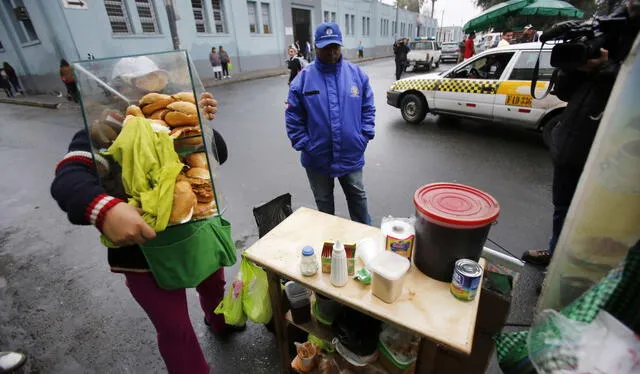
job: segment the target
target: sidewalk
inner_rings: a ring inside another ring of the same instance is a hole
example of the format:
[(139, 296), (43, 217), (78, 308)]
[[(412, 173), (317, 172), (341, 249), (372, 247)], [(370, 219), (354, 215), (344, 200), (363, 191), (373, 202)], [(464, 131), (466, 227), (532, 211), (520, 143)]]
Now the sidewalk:
[[(75, 107), (78, 105), (68, 101), (65, 96), (61, 97), (51, 94), (35, 94), (10, 98), (8, 97), (0, 97), (0, 103), (4, 103), (22, 105), (54, 109), (69, 107)], [(216, 80), (210, 77), (202, 79), (203, 86), (207, 88), (248, 81), (288, 74), (288, 69), (284, 67), (280, 68), (270, 69), (236, 73), (232, 74), (232, 79)], [(381, 57), (374, 57), (350, 60), (349, 61), (358, 64), (391, 57), (392, 56), (383, 56)]]

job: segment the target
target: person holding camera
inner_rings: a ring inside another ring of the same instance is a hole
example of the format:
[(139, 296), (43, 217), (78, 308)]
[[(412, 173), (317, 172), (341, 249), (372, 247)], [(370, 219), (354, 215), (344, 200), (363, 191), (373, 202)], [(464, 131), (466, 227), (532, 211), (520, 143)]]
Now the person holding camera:
[(614, 11), (608, 19), (619, 17), (623, 19), (616, 30), (607, 30), (605, 42), (598, 56), (587, 60), (572, 68), (567, 67), (559, 69), (557, 80), (555, 84), (555, 95), (568, 103), (556, 127), (552, 130), (550, 149), (554, 166), (552, 194), (554, 207), (552, 236), (548, 250), (535, 250), (526, 252), (521, 258), (527, 262), (536, 265), (545, 266), (549, 264), (561, 232), (562, 227), (597, 131), (621, 65), (629, 53), (640, 28), (640, 0), (626, 0), (626, 6)]
[(396, 73), (396, 80), (399, 80), (407, 65), (407, 56), (410, 50), (407, 44), (408, 40), (403, 38), (404, 39), (400, 39), (394, 43), (393, 48), (394, 53), (395, 57)]

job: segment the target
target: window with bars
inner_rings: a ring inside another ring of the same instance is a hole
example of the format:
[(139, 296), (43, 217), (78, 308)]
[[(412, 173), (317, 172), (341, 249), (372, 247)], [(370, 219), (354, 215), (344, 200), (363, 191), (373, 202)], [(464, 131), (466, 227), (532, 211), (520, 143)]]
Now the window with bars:
[(268, 34), (272, 33), (271, 27), (270, 4), (268, 3), (261, 3), (261, 10), (262, 22), (263, 32), (264, 34)]
[(370, 34), (370, 17), (367, 17), (366, 20), (366, 35), (369, 36)]
[(123, 0), (104, 0), (105, 7), (111, 27), (112, 33), (117, 34), (128, 34), (132, 32), (131, 28), (130, 19), (128, 14)]
[(227, 33), (225, 18), (224, 13), (224, 7), (223, 0), (212, 0), (213, 17), (215, 30), (216, 33)]
[(362, 17), (362, 34), (363, 36), (366, 35), (366, 17)]
[(198, 33), (204, 33), (208, 32), (207, 27), (205, 14), (205, 10), (203, 0), (191, 0), (192, 9), (195, 23), (196, 31)]
[(331, 19), (330, 23), (331, 22), (335, 23), (336, 21), (336, 12), (331, 12)]
[(345, 14), (345, 32), (348, 36), (350, 34), (350, 30), (349, 15), (347, 14)]
[(254, 1), (247, 1), (248, 16), (249, 24), (249, 28), (251, 33), (258, 33), (258, 29), (257, 8), (257, 3)]
[(153, 4), (153, 0), (136, 0), (135, 3), (138, 14), (141, 24), (142, 32), (146, 34), (153, 33), (158, 33), (158, 26), (157, 22), (156, 13)]
[(350, 16), (351, 24), (351, 34), (354, 35), (355, 35), (355, 16), (353, 15)]
[(330, 22), (330, 12), (328, 11), (324, 11), (323, 16), (323, 22)]
[(24, 44), (38, 42), (39, 40), (37, 33), (28, 13), (27, 9), (24, 5), (22, 0), (4, 0), (5, 8), (10, 17), (17, 35), (23, 45)]

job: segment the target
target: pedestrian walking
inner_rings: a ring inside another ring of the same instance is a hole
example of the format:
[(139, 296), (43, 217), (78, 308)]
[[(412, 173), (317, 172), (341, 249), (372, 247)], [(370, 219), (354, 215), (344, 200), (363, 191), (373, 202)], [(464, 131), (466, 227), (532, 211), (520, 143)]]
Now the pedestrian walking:
[(3, 64), (3, 69), (6, 73), (9, 81), (11, 84), (14, 92), (18, 94), (22, 94), (25, 92), (24, 91), (20, 84), (18, 76), (14, 68), (6, 61), (4, 61)]
[(317, 28), (315, 32), (316, 61), (300, 72), (290, 86), (285, 117), (287, 133), (294, 149), (301, 152), (301, 163), (305, 169), (318, 210), (330, 214), (335, 214), (334, 197), (334, 184), (337, 177), (345, 194), (351, 220), (367, 224), (371, 223), (367, 205), (367, 199), (363, 181), (364, 153), (369, 141), (374, 138), (375, 111), (373, 91), (370, 86), (368, 76), (356, 65), (344, 60), (341, 50), (343, 43), (340, 27), (334, 23), (322, 23)]
[(361, 40), (360, 40), (357, 48), (358, 54), (358, 58), (364, 58), (364, 47)]
[(229, 72), (229, 65), (231, 62), (230, 58), (227, 52), (223, 48), (223, 46), (219, 46), (219, 53), (221, 61), (222, 71), (222, 72), (224, 79), (231, 78), (231, 76)]
[(288, 82), (289, 86), (294, 79), (303, 68), (302, 64), (298, 55), (298, 53), (294, 47), (289, 47), (288, 52), (289, 57), (286, 61), (287, 66), (290, 71), (290, 73)]
[(474, 43), (475, 37), (475, 32), (472, 32), (466, 40), (465, 44), (464, 57), (465, 60), (475, 55), (475, 47)]
[(7, 97), (14, 97), (14, 95), (12, 87), (7, 74), (4, 69), (0, 69), (0, 87), (4, 90)]
[(306, 44), (306, 49), (307, 53), (306, 54), (306, 58), (309, 63), (313, 62), (314, 58), (313, 53), (313, 49), (311, 43), (307, 39)]
[(502, 34), (502, 39), (499, 41), (498, 46), (498, 47), (502, 47), (509, 46), (511, 43), (513, 36), (513, 32), (509, 31), (503, 31)]
[(78, 102), (79, 98), (78, 90), (74, 74), (73, 69), (70, 65), (65, 59), (61, 59), (60, 64), (59, 71), (60, 77), (62, 81), (65, 85), (67, 90), (67, 99), (71, 101)]
[[(107, 258), (112, 272), (123, 274), (127, 288), (135, 300), (146, 313), (156, 330), (159, 351), (170, 374), (208, 374), (210, 370), (189, 317), (185, 288), (169, 290), (159, 287), (140, 246), (157, 235), (142, 218), (139, 210), (124, 201), (126, 197), (123, 193), (108, 189), (101, 184), (99, 177), (109, 173), (109, 161), (102, 157), (96, 159), (92, 157), (89, 133), (84, 129), (75, 134), (68, 148), (68, 152), (56, 167), (51, 192), (54, 198), (73, 224), (82, 225), (94, 225), (106, 238), (119, 247), (107, 249)], [(237, 329), (224, 323), (224, 316), (212, 313), (223, 299), (225, 282), (223, 266), (227, 266), (222, 249), (211, 246), (203, 249), (211, 252), (218, 262), (218, 269), (196, 287), (204, 315), (204, 321), (214, 335), (222, 335)], [(130, 85), (131, 93), (142, 88), (135, 86), (135, 81), (156, 77), (161, 70), (147, 57), (124, 58), (114, 66), (114, 84)], [(198, 104), (206, 118), (213, 119), (218, 104), (211, 94), (202, 94)], [(222, 164), (226, 159), (226, 144), (214, 131), (213, 136), (218, 154), (217, 160)], [(108, 113), (111, 122), (116, 120), (117, 115)], [(180, 242), (164, 245), (176, 245)]]
[(406, 68), (407, 62), (407, 56), (409, 52), (409, 48), (404, 38), (394, 42), (393, 49), (395, 57), (395, 63), (396, 71), (395, 75), (397, 80), (401, 79), (402, 74)]
[(216, 48), (214, 47), (213, 47), (209, 56), (209, 60), (214, 74), (214, 78), (217, 80), (222, 80), (222, 65), (220, 55), (216, 52)]

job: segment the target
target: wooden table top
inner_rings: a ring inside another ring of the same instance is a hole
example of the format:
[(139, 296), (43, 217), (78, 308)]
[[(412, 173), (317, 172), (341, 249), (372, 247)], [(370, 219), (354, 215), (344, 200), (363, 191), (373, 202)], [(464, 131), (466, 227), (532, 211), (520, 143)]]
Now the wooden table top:
[[(448, 283), (437, 281), (424, 275), (412, 265), (405, 278), (402, 294), (394, 304), (388, 304), (371, 294), (371, 287), (351, 279), (345, 287), (337, 288), (331, 284), (329, 274), (322, 273), (320, 268), (314, 276), (306, 277), (301, 274), (299, 266), (302, 248), (306, 245), (311, 245), (316, 251), (316, 255), (319, 262), (323, 242), (329, 240), (340, 240), (344, 242), (354, 242), (367, 237), (375, 239), (382, 249), (383, 237), (379, 228), (365, 225), (307, 208), (300, 208), (279, 225), (245, 251), (246, 258), (283, 277), (300, 283), (311, 289), (371, 316), (409, 330), (435, 342), (440, 343), (465, 354), (470, 354), (481, 292), (470, 302), (459, 301), (450, 292)], [(363, 264), (357, 259), (356, 272)], [(485, 266), (483, 258), (480, 265)]]

